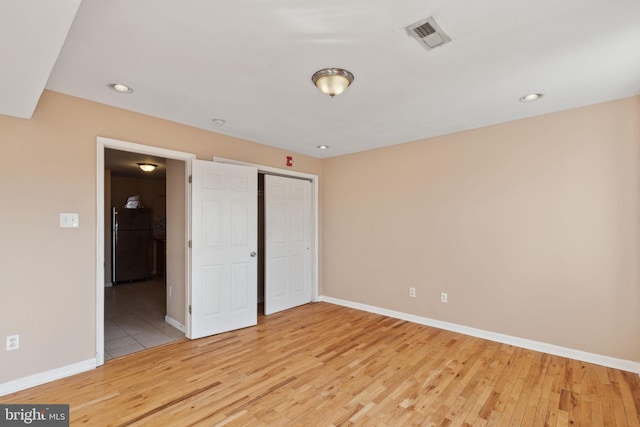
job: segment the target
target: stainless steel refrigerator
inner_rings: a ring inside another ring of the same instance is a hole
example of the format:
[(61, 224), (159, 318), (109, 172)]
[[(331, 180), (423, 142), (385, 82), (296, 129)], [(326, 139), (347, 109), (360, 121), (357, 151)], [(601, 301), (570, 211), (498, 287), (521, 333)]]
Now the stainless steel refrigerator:
[(144, 208), (135, 209), (117, 208), (113, 207), (112, 212), (112, 280), (113, 284), (149, 279), (152, 274), (152, 221), (151, 210)]

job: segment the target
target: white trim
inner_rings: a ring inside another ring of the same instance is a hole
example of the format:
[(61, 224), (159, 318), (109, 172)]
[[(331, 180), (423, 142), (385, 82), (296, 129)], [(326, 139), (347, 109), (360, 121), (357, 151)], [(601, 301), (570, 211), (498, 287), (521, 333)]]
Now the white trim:
[[(96, 140), (97, 144), (96, 165), (96, 292), (96, 366), (104, 365), (104, 235), (104, 150), (107, 148), (185, 161), (185, 223), (185, 241), (190, 240), (190, 217), (191, 194), (187, 178), (191, 170), (191, 161), (196, 158), (195, 154), (166, 149), (98, 136)], [(189, 302), (190, 282), (190, 251), (186, 250), (185, 255), (185, 300)], [(182, 327), (188, 330), (190, 326), (190, 316), (185, 308), (186, 327)]]
[(640, 362), (631, 361), (559, 346), (483, 330), (396, 311), (326, 296), (321, 296), (320, 300), (330, 303), (360, 310), (437, 328), (501, 343), (549, 354), (568, 358), (634, 373), (640, 374)]
[(256, 167), (259, 172), (275, 173), (281, 175), (308, 179), (311, 181), (312, 189), (312, 199), (313, 235), (312, 271), (312, 302), (320, 301), (319, 288), (319, 177), (313, 174), (271, 167), (263, 165), (214, 156), (212, 161), (223, 163)]
[(185, 194), (186, 198), (185, 215), (185, 241), (186, 245), (185, 252), (185, 289), (186, 287), (184, 306), (185, 319), (184, 330), (186, 338), (191, 338), (191, 326), (192, 328), (191, 316), (189, 308), (191, 300), (191, 288), (192, 280), (191, 275), (192, 271), (191, 258), (191, 249), (189, 244), (192, 238), (192, 192), (191, 190), (192, 160), (196, 159), (195, 154), (192, 159), (185, 161)]
[(96, 359), (89, 359), (84, 361), (65, 366), (25, 377), (13, 380), (0, 384), (0, 397), (12, 393), (13, 393), (43, 384), (90, 370), (97, 368), (97, 363)]
[(247, 166), (254, 167), (258, 168), (258, 171), (278, 174), (287, 176), (291, 176), (308, 179), (312, 181), (318, 179), (317, 175), (296, 171), (271, 167), (263, 165), (226, 158), (214, 156), (213, 161), (215, 162), (231, 164)]
[(195, 154), (157, 147), (119, 140), (98, 136), (96, 141), (105, 148), (109, 148), (124, 151), (152, 155), (158, 157), (170, 158), (171, 159), (188, 161), (196, 158)]
[(100, 366), (104, 364), (104, 301), (105, 259), (105, 226), (104, 209), (105, 189), (104, 144), (98, 136), (97, 140), (96, 159), (96, 228), (96, 267), (95, 271), (96, 277), (96, 340), (95, 344), (96, 350), (96, 366)]
[(183, 332), (185, 332), (185, 325), (184, 325), (171, 317), (167, 315), (165, 315), (165, 322), (177, 329)]

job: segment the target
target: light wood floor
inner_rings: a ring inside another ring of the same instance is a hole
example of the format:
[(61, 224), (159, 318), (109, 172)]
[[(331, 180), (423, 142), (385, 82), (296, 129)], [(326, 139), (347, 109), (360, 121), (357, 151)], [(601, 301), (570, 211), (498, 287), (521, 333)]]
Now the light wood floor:
[(639, 377), (635, 374), (522, 349), (325, 303), (317, 303), (269, 316), (260, 316), (258, 326), (194, 341), (185, 340), (109, 361), (101, 368), (1, 398), (2, 403), (70, 403), (72, 425), (107, 426), (149, 425), (154, 426), (212, 426), (216, 425), (253, 426), (289, 425), (294, 426), (361, 425), (372, 426), (429, 425), (464, 426), (565, 426), (639, 426), (640, 390)]

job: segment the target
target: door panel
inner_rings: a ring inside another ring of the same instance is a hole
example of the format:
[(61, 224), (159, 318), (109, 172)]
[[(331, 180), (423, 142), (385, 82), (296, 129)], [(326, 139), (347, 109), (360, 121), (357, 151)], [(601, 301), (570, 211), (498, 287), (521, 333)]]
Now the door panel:
[(305, 283), (306, 285), (305, 275), (307, 272), (305, 254), (299, 255), (293, 255), (291, 258), (291, 267), (293, 280), (292, 281), (292, 289), (294, 294), (300, 293), (305, 291)]
[(287, 276), (287, 257), (272, 257), (270, 260), (270, 271), (269, 292), (266, 293), (270, 295), (272, 300), (278, 298), (286, 296)]
[(203, 289), (201, 303), (203, 312), (205, 316), (209, 316), (218, 314), (222, 311), (220, 305), (222, 294), (221, 285), (222, 287), (222, 267), (219, 265), (211, 265), (202, 267)]
[[(250, 295), (256, 287), (250, 283), (250, 265), (246, 263), (239, 264), (237, 263), (232, 265), (232, 291), (233, 289), (232, 298), (232, 311), (242, 311), (250, 308), (250, 303), (254, 300)], [(257, 314), (257, 309), (254, 303), (253, 309)]]
[(311, 277), (311, 183), (303, 180), (267, 175), (265, 179), (265, 220), (266, 224), (265, 265), (265, 314), (270, 314), (307, 303), (312, 300)]
[(190, 338), (197, 338), (257, 324), (257, 259), (254, 254), (257, 249), (257, 168), (194, 160), (192, 174), (192, 280), (191, 305), (192, 312)]
[[(240, 247), (246, 247), (249, 243), (249, 227), (247, 225), (249, 220), (250, 208), (248, 201), (244, 200), (231, 200), (231, 216), (232, 238), (231, 246), (235, 248)], [(257, 206), (256, 211), (257, 213)]]

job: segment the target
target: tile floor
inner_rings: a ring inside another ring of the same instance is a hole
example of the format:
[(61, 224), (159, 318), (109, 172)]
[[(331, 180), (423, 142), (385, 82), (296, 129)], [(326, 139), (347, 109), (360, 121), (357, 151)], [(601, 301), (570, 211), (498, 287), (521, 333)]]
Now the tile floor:
[(154, 278), (147, 281), (121, 284), (105, 288), (105, 360), (108, 360), (160, 345), (179, 340), (184, 338), (184, 333), (168, 324), (164, 320), (166, 312), (166, 291), (164, 278)]

